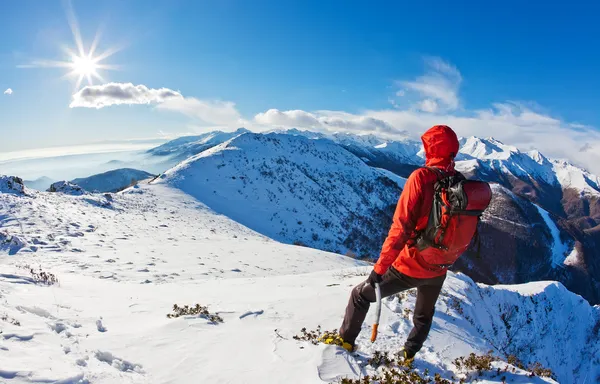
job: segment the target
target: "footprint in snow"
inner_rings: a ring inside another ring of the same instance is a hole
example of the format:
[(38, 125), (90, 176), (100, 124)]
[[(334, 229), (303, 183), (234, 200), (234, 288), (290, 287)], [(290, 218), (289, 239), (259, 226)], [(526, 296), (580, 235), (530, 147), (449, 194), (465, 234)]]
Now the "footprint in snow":
[(249, 311), (239, 316), (240, 319), (243, 319), (250, 316), (254, 316), (255, 318), (260, 315), (264, 314), (264, 310), (260, 309), (262, 310), (254, 311)]
[(97, 330), (103, 333), (108, 331), (106, 327), (103, 325), (102, 318), (101, 318), (96, 321)]
[(0, 336), (2, 336), (4, 340), (8, 340), (15, 339), (19, 341), (29, 341), (33, 339), (34, 335), (33, 334), (29, 334), (19, 335), (15, 333), (7, 333), (5, 334), (0, 334)]
[(60, 334), (67, 329), (67, 327), (64, 323), (60, 322), (54, 322), (48, 324), (50, 328), (51, 329), (58, 334)]
[(114, 368), (120, 371), (125, 372), (129, 372), (144, 373), (142, 365), (130, 362), (126, 360), (115, 357), (112, 353), (103, 351), (95, 351), (95, 358), (100, 361), (106, 363), (110, 365)]

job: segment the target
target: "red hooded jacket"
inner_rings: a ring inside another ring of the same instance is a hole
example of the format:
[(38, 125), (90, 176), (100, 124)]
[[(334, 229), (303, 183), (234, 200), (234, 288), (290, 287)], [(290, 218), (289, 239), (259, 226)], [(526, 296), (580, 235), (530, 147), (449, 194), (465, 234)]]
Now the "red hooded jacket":
[[(392, 264), (396, 270), (408, 276), (416, 278), (430, 278), (444, 275), (446, 270), (433, 271), (420, 263), (417, 254), (418, 250), (406, 243), (415, 237), (416, 233), (426, 227), (429, 214), (433, 204), (434, 186), (438, 178), (437, 173), (426, 168), (420, 168), (410, 175), (400, 196), (388, 236), (383, 245), (379, 259), (374, 267), (376, 273), (383, 275)], [(459, 149), (459, 144), (456, 134), (450, 127), (443, 125), (437, 125), (426, 131), (421, 138), (423, 143), (426, 156), (426, 166), (431, 167), (436, 167), (450, 173), (454, 173), (454, 159)]]

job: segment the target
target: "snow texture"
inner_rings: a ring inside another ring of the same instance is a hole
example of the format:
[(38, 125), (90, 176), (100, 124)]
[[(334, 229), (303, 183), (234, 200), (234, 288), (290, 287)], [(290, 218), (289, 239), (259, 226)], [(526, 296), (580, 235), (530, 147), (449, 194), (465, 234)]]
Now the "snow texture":
[(51, 192), (64, 194), (76, 196), (86, 194), (85, 190), (79, 186), (71, 182), (67, 181), (60, 181), (52, 184), (46, 192)]
[(545, 210), (537, 205), (535, 206), (542, 217), (552, 236), (552, 267), (561, 267), (565, 263), (565, 259), (569, 250), (569, 245), (562, 242), (560, 235), (560, 231), (552, 219), (549, 213)]
[(164, 176), (155, 182), (174, 186), (202, 201), (212, 209), (274, 239), (342, 253), (352, 250), (361, 257), (370, 258), (378, 253), (383, 239), (372, 235), (380, 233), (380, 228), (389, 226), (395, 203), (400, 195), (401, 178), (370, 167), (345, 149), (328, 140), (315, 140), (274, 133), (264, 135), (245, 133), (188, 159), (166, 172)]
[[(339, 376), (341, 368), (320, 366), (324, 347), (292, 340), (302, 327), (332, 329), (339, 327), (351, 287), (363, 281), (370, 268), (365, 263), (332, 253), (278, 243), (218, 213), (172, 184), (176, 181), (167, 177), (165, 182), (128, 189), (112, 196), (110, 202), (102, 195), (72, 195), (31, 191), (26, 195), (0, 192), (0, 228), (10, 236), (18, 235), (27, 245), (8, 257), (8, 249), (0, 252), (0, 313), (18, 321), (20, 326), (0, 319), (0, 381), (10, 383), (196, 383), (200, 382), (289, 383), (321, 383), (320, 375)], [(600, 346), (597, 329), (600, 322), (600, 310), (555, 282), (490, 287), (477, 284), (464, 275), (450, 273), (438, 302), (431, 335), (415, 362), (415, 367), (448, 377), (461, 375), (451, 361), (456, 357), (493, 350), (496, 354), (513, 353), (526, 363), (537, 361), (553, 369), (560, 383), (591, 383), (600, 379)], [(399, 351), (410, 329), (416, 291), (412, 290), (385, 300), (377, 343), (369, 343), (371, 313), (358, 340), (361, 358), (368, 357), (374, 350)], [(197, 316), (167, 318), (174, 304), (205, 305), (225, 321), (217, 325)], [(192, 167), (195, 161), (216, 161), (253, 143), (252, 135), (182, 165), (179, 171)], [(37, 283), (24, 265), (38, 266), (58, 276), (59, 284), (48, 286)], [(518, 370), (510, 376), (510, 382), (546, 382)], [(193, 180), (199, 176), (177, 172)], [(286, 147), (284, 140), (272, 144)], [(362, 374), (373, 373), (362, 366)], [(498, 382), (490, 378), (479, 382)]]

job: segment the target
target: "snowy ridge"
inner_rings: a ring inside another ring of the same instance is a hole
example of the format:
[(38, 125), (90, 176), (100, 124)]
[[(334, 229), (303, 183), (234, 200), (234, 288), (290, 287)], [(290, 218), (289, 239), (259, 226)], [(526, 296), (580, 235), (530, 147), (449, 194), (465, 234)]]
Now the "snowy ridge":
[[(524, 152), (513, 146), (507, 145), (493, 138), (468, 137), (460, 139), (461, 149), (457, 158), (457, 169), (468, 173), (478, 170), (491, 177), (498, 172), (526, 180), (544, 183), (550, 186), (558, 186), (564, 189), (574, 189), (584, 194), (600, 197), (600, 178), (566, 161), (548, 158), (536, 150)], [(370, 164), (379, 167), (386, 164), (386, 168), (401, 164), (412, 166), (401, 170), (402, 176), (406, 176), (416, 167), (424, 165), (424, 155), (421, 142), (408, 139), (398, 141), (385, 139), (370, 134), (362, 135), (347, 133), (324, 133), (293, 129), (284, 130), (278, 129), (263, 134), (267, 135), (274, 133), (283, 135), (300, 136), (315, 140), (328, 140), (343, 147)], [(216, 131), (197, 136), (183, 137), (172, 141), (149, 151), (151, 155), (168, 156), (177, 156), (181, 159), (198, 154), (205, 150), (221, 144), (230, 139), (250, 131), (241, 128), (235, 132), (229, 133)]]
[(457, 168), (462, 171), (469, 172), (476, 168), (483, 168), (484, 172), (494, 171), (520, 178), (527, 180), (531, 179), (553, 185), (558, 185), (565, 189), (576, 189), (582, 193), (600, 196), (600, 178), (566, 161), (549, 159), (536, 150), (522, 152), (514, 146), (510, 146), (492, 138), (482, 139), (474, 137), (460, 139), (461, 147), (457, 161)]
[(379, 252), (383, 235), (379, 229), (388, 225), (397, 199), (400, 193), (399, 179), (393, 180), (385, 173), (370, 167), (349, 152), (329, 140), (313, 140), (298, 136), (272, 133), (268, 134), (244, 134), (190, 158), (165, 173), (160, 182), (168, 183), (197, 198), (213, 209), (259, 232), (277, 240), (308, 245), (312, 247), (344, 253), (348, 250), (356, 251), (362, 257), (371, 257)]
[(232, 138), (248, 132), (250, 132), (242, 127), (234, 132), (229, 132), (215, 131), (196, 136), (186, 136), (175, 139), (157, 147), (147, 151), (149, 154), (157, 156), (172, 156), (179, 157), (183, 156), (188, 157), (199, 153), (216, 145), (218, 145)]
[(147, 172), (128, 168), (122, 168), (84, 178), (80, 178), (72, 180), (72, 183), (78, 185), (87, 191), (92, 192), (115, 192), (124, 188), (135, 182), (152, 177), (153, 175)]
[[(132, 383), (263, 382), (320, 383), (316, 369), (323, 348), (291, 339), (302, 327), (332, 329), (339, 326), (351, 287), (363, 281), (370, 267), (361, 267), (364, 263), (335, 254), (275, 242), (215, 212), (191, 196), (165, 182), (154, 185), (141, 184), (117, 194), (76, 196), (32, 191), (29, 195), (0, 193), (1, 229), (22, 239), (25, 245), (7, 257), (8, 249), (0, 252), (0, 315), (6, 320), (0, 320), (0, 380), (12, 383), (49, 382)], [(452, 363), (454, 357), (494, 350), (496, 354), (513, 353), (526, 363), (537, 361), (553, 369), (560, 383), (592, 382), (600, 377), (599, 335), (595, 330), (600, 322), (600, 307), (590, 307), (585, 301), (554, 282), (492, 287), (475, 284), (466, 275), (450, 273), (436, 309), (431, 335), (415, 362), (416, 369), (449, 378), (462, 375)], [(411, 326), (410, 312), (415, 300), (415, 290), (385, 300), (378, 342), (370, 344), (370, 314), (358, 341), (362, 356), (367, 357), (375, 350), (398, 352)], [(167, 319), (173, 304), (205, 304), (225, 320), (217, 326), (196, 315)], [(50, 286), (37, 285), (24, 264), (56, 274), (61, 284)], [(531, 378), (518, 369), (506, 377), (511, 383), (552, 382), (548, 379)], [(254, 139), (248, 138), (224, 146), (230, 152), (239, 152)], [(222, 147), (206, 157), (222, 156)], [(484, 383), (498, 382), (491, 376), (484, 376)]]

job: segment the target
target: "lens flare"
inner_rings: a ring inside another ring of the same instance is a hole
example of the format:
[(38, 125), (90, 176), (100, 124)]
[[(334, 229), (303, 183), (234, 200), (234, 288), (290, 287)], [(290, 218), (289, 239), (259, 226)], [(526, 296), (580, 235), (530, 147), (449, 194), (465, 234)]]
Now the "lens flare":
[(24, 68), (66, 68), (71, 70), (62, 77), (75, 78), (75, 89), (78, 90), (85, 78), (89, 85), (93, 85), (95, 78), (101, 82), (105, 82), (104, 78), (99, 74), (99, 70), (119, 70), (119, 66), (101, 63), (121, 49), (117, 47), (112, 47), (101, 53), (96, 53), (101, 34), (99, 30), (96, 34), (90, 48), (86, 52), (75, 13), (69, 0), (66, 4), (66, 11), (68, 22), (72, 32), (76, 50), (66, 47), (62, 49), (69, 59), (64, 61), (56, 60), (36, 60), (28, 64), (18, 66)]

